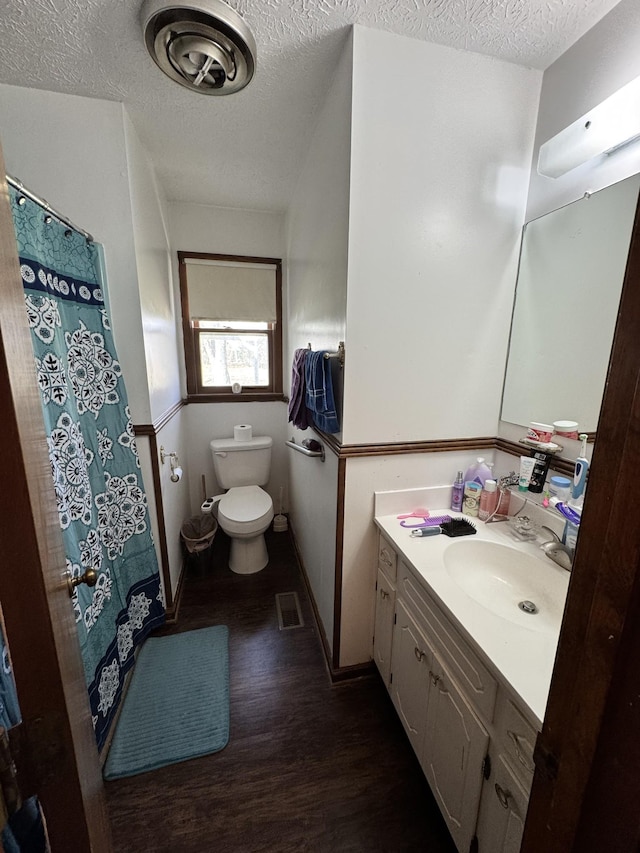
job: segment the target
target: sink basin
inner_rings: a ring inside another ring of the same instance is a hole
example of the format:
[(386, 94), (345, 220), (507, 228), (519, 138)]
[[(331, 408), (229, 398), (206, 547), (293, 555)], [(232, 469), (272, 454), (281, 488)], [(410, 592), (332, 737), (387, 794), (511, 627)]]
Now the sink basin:
[[(559, 632), (568, 586), (568, 573), (564, 573), (551, 564), (547, 566), (543, 560), (508, 546), (484, 540), (466, 539), (453, 542), (446, 547), (443, 557), (445, 568), (452, 580), (468, 595), (480, 605), (500, 617), (532, 630), (551, 634)], [(536, 610), (531, 612), (530, 602)], [(524, 610), (519, 605), (525, 601)]]

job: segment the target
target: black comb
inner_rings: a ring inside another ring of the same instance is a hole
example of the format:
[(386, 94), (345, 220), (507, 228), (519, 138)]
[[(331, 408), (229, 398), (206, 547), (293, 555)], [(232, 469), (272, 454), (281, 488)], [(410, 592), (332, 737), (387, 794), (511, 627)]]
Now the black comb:
[(476, 527), (470, 522), (462, 518), (457, 518), (441, 524), (440, 526), (442, 533), (450, 537), (455, 537), (476, 534)]

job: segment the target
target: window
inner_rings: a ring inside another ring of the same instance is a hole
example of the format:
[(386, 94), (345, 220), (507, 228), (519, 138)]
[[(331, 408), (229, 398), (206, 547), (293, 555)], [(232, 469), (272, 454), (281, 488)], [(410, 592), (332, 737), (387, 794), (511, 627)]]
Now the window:
[(241, 400), (272, 399), (282, 397), (282, 356), (281, 261), (276, 259), (178, 252), (188, 395), (203, 398), (238, 400), (232, 389), (236, 383), (242, 388)]

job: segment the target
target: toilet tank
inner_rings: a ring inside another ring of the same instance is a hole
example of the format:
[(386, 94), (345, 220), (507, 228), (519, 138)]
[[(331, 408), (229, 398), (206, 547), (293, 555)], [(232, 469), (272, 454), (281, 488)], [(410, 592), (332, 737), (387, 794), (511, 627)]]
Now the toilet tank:
[(270, 470), (272, 438), (268, 436), (258, 436), (246, 441), (238, 441), (232, 438), (216, 439), (210, 442), (216, 477), (219, 484), (222, 488), (227, 489), (238, 486), (256, 485), (261, 486), (268, 482)]

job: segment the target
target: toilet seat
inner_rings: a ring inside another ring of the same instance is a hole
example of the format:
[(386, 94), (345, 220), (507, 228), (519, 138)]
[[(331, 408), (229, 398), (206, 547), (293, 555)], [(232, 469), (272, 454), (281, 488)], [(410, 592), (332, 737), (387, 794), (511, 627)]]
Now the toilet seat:
[(223, 529), (228, 533), (246, 533), (252, 530), (266, 529), (273, 517), (273, 504), (271, 496), (258, 486), (248, 486), (234, 487), (224, 494), (219, 503), (218, 510), (218, 520)]

